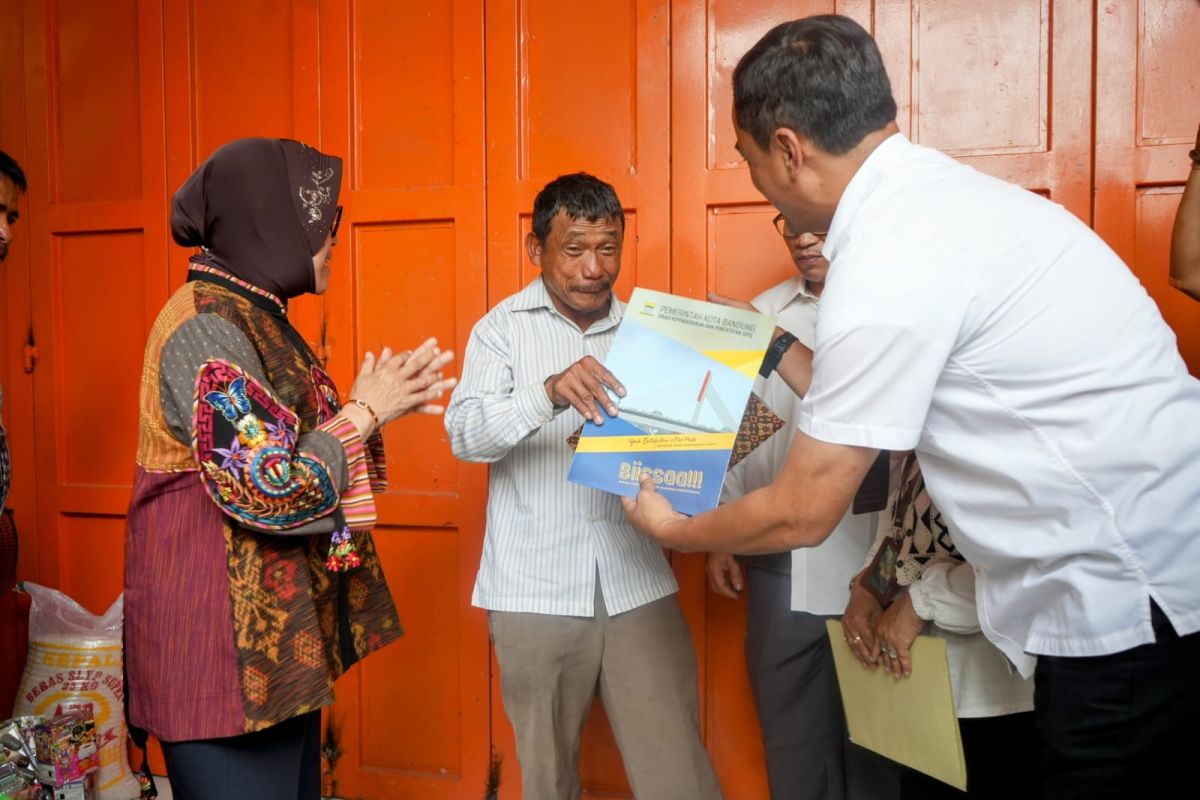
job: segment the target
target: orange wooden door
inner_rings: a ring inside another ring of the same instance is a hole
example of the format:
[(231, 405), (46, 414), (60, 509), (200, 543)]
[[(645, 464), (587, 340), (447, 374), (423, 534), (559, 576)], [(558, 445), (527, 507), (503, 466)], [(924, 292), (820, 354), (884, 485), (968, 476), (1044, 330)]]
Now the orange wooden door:
[[(33, 330), (41, 353), (32, 380), (34, 432), (13, 431), (18, 460), (36, 433), (39, 518), (21, 573), (66, 591), (94, 611), (106, 606), (120, 593), (123, 530), (136, 442), (137, 391), (146, 332), (167, 297), (184, 279), (188, 253), (170, 244), (166, 223), (170, 194), (213, 149), (238, 135), (285, 136), (308, 141), (347, 158), (346, 219), (335, 284), (326, 302), (311, 296), (292, 303), (291, 319), (328, 362), (345, 392), (352, 383), (357, 351), (434, 335), (453, 348), (483, 311), (482, 7), (465, 1), (436, 14), (424, 3), (368, 3), (257, 0), (119, 0), (104, 5), (76, 0), (27, 0), (0, 28), (7, 43), (17, 22), (26, 68), (25, 154), (32, 188), (25, 225), (35, 290), (20, 290), (30, 271), (15, 273), (14, 311), (32, 296)], [(479, 543), (456, 530), (480, 531), (481, 472), (458, 474), (437, 419), (413, 418), (389, 433), (392, 486), (380, 501), (380, 548), (409, 637), (346, 676), (331, 714), (344, 753), (337, 773), (346, 794), (380, 797), (474, 796), (484, 783), (488, 756), (486, 635), (476, 617), (464, 614)], [(8, 336), (29, 315), (11, 314), (4, 343), (24, 343), (24, 332)], [(13, 378), (9, 411), (20, 409), (23, 387)], [(25, 482), (36, 473), (17, 464)]]
[[(731, 75), (739, 57), (775, 24), (810, 14), (837, 12), (856, 18), (878, 41), (891, 79), (901, 130), (914, 141), (941, 149), (976, 167), (1051, 197), (1087, 221), (1090, 217), (1091, 8), (1070, 0), (1018, 0), (1002, 3), (969, 3), (929, 0), (720, 0), (672, 4), (672, 290), (696, 298), (711, 290), (746, 299), (795, 273), (788, 254), (769, 221), (775, 212), (755, 190), (733, 144)], [(702, 557), (692, 555), (675, 561), (688, 576), (680, 596), (692, 617), (703, 620), (701, 670), (709, 746), (728, 797), (766, 797), (763, 755), (742, 655), (745, 605), (706, 593), (701, 580)]]
[[(486, 3), (487, 101), (487, 295), (489, 307), (516, 291), (537, 274), (524, 253), (523, 239), (530, 227), (533, 198), (543, 185), (560, 174), (584, 170), (612, 183), (622, 201), (626, 216), (625, 247), (616, 292), (625, 299), (635, 284), (663, 290), (669, 286), (669, 17), (665, 3), (640, 0), (624, 3), (563, 3), (552, 0), (501, 0)], [(582, 772), (586, 791), (627, 796), (628, 784), (598, 699), (583, 736)], [(520, 797), (520, 778), (511, 729), (503, 713), (497, 670), (493, 661), (492, 722), (493, 749), (503, 761), (502, 798)], [(691, 618), (694, 632), (701, 621)]]
[(1194, 300), (1168, 286), (1168, 260), (1171, 228), (1182, 190), (1191, 168), (1186, 153), (1194, 146), (1200, 108), (1200, 3), (1195, 0), (1101, 0), (1097, 15), (1095, 228), (1138, 275), (1178, 337), (1180, 350), (1192, 373), (1200, 375), (1200, 310)]
[[(833, 0), (802, 2), (783, 0), (720, 0), (711, 3), (675, 2), (672, 11), (672, 292), (702, 299), (710, 290), (746, 300), (795, 273), (786, 249), (770, 222), (776, 212), (751, 184), (749, 173), (736, 151), (732, 115), (732, 72), (738, 60), (761, 36), (778, 23), (812, 14), (833, 12)], [(699, 621), (698, 654), (706, 741), (727, 798), (767, 798), (765, 759), (744, 660), (745, 598), (735, 601), (715, 595), (706, 588), (703, 554), (675, 555), (681, 585), (680, 600), (690, 618)]]
[(38, 350), (33, 380), (38, 506), (37, 581), (61, 588), (94, 612), (104, 610), (121, 592), (124, 521), (133, 475), (142, 348), (155, 315), (167, 296), (162, 87), (161, 5), (149, 1), (119, 0), (101, 5), (82, 0), (28, 1), (23, 4), (26, 79), (30, 241), (33, 328)]
[[(414, 347), (430, 335), (462, 355), (471, 326), (485, 311), (483, 8), (470, 0), (439, 3), (385, 0), (321, 3), (321, 130), (323, 146), (346, 157), (342, 194), (346, 211), (330, 290), (325, 298), (325, 325), (330, 371), (344, 391), (350, 390), (362, 351)], [(481, 544), (485, 472), (453, 459), (440, 417), (413, 415), (386, 428), (390, 487), (377, 501), (380, 524), (375, 537), (406, 634), (403, 638), (354, 668), (337, 686), (338, 700), (330, 710), (344, 753), (336, 774), (338, 796), (406, 798), (477, 797), (483, 795), (489, 759), (487, 634), (484, 619), (468, 606)]]

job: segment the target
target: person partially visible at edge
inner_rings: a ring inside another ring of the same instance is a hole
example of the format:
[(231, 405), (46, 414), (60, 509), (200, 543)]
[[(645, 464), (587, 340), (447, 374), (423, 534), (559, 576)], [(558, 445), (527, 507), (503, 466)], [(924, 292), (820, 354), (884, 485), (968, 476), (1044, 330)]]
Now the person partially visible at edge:
[(950, 527), (930, 500), (913, 453), (892, 454), (891, 491), (868, 559), (850, 583), (850, 598), (842, 618), (843, 631), (851, 651), (867, 669), (882, 668), (900, 680), (913, 675), (911, 648), (918, 634), (944, 639), (967, 776), (966, 792), (911, 768), (901, 768), (900, 800), (952, 800), (966, 796), (1002, 800), (1038, 797), (1039, 740), (1032, 716), (1034, 683), (1014, 671), (1001, 652), (980, 633), (973, 566), (958, 553)]
[(182, 800), (234, 800), (269, 797), (316, 800), (320, 792), (320, 708), (333, 702), (332, 684), (348, 667), (402, 634), (370, 531), (377, 519), (373, 495), (387, 485), (380, 427), (409, 412), (442, 413), (435, 401), (456, 382), (439, 371), (453, 358), (430, 339), (412, 352), (366, 354), (345, 406), (333, 381), (287, 316), (289, 299), (327, 289), (340, 218), (341, 160), (294, 141), (251, 137), (226, 144), (201, 165), (174, 195), (170, 226), (177, 244), (200, 249), (191, 259), (188, 280), (168, 301), (151, 330), (143, 365), (137, 467), (125, 542), (125, 650), (130, 723), (160, 739), (174, 796)]
[(623, 385), (602, 365), (625, 309), (611, 290), (620, 270), (625, 228), (622, 206), (610, 184), (580, 172), (559, 177), (541, 189), (534, 201), (532, 231), (524, 241), (529, 259), (542, 273), (517, 293), (502, 301), (476, 324), (468, 342), (461, 379), (444, 417), (452, 449), (459, 459), (490, 464), (485, 540), (471, 603), (486, 610), (499, 668), (504, 709), (514, 730), (525, 800), (567, 800), (580, 797), (579, 740), (594, 695), (601, 696), (635, 797), (651, 800), (704, 800), (723, 796), (700, 734), (696, 661), (689, 631), (675, 596), (677, 583), (660, 547), (629, 526), (616, 496), (566, 481), (572, 453), (566, 439), (586, 418), (600, 424), (617, 410), (607, 390), (623, 395)]
[[(828, 540), (816, 548), (739, 558), (723, 553), (710, 553), (705, 567), (712, 591), (732, 599), (747, 591), (745, 659), (765, 751), (769, 791), (774, 799), (809, 798), (867, 800), (897, 797), (900, 788), (896, 764), (849, 742), (825, 620), (842, 612), (849, 598), (846, 575), (860, 568), (875, 535), (876, 514), (846, 514)], [(820, 254), (825, 232), (792, 233), (781, 214), (773, 221), (798, 272), (746, 303), (711, 294), (713, 301), (749, 308), (774, 316), (780, 329), (772, 351), (788, 350), (791, 339), (808, 348), (813, 346), (819, 302), (830, 263)], [(776, 433), (728, 472), (722, 491), (723, 503), (770, 484), (786, 461), (800, 409), (800, 398), (777, 369), (767, 365), (767, 376), (756, 379), (754, 389), (769, 408), (792, 424)]]
[(1195, 148), (1188, 153), (1191, 167), (1174, 221), (1170, 252), (1170, 282), (1172, 286), (1200, 301), (1200, 127), (1198, 127)]
[(1047, 199), (976, 171), (898, 134), (889, 83), (875, 42), (854, 20), (829, 14), (782, 24), (769, 32), (742, 58), (733, 75), (736, 142), (757, 189), (783, 213), (791, 230), (829, 230), (823, 251), (831, 264), (821, 302), (811, 380), (788, 461), (773, 484), (694, 518), (676, 515), (648, 478), (626, 505), (633, 524), (667, 548), (755, 554), (820, 544), (833, 530), (879, 450), (915, 450), (931, 497), (954, 530), (957, 549), (977, 568), (976, 595), (982, 631), (1024, 675), (1035, 675), (1035, 717), (1043, 742), (1041, 789), (1048, 798), (1153, 796), (1189, 784), (1195, 719), (1200, 718), (1200, 580), (1200, 382), (1188, 374), (1171, 331), (1138, 280), (1093, 230)]
[[(11, 464), (6, 432), (2, 420), (0, 420), (0, 592), (7, 591), (16, 574), (17, 537), (11, 514), (6, 506), (11, 474)], [(5, 152), (0, 151), (0, 265), (7, 259), (15, 225), (20, 216), (19, 199), (27, 190), (27, 180), (19, 164)], [(3, 407), (3, 387), (0, 385), (0, 411)]]

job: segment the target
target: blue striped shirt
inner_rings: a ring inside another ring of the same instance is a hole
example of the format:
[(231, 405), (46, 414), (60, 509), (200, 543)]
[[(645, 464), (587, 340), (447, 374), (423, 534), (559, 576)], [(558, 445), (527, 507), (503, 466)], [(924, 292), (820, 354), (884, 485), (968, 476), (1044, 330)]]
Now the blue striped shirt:
[(556, 310), (540, 276), (521, 291), (505, 299), (476, 324), (468, 342), (461, 378), (445, 414), (445, 424), (455, 456), (465, 461), (491, 463), (485, 542), (471, 603), (483, 609), (591, 617), (597, 574), (609, 614), (623, 613), (677, 591), (677, 584), (660, 546), (637, 532), (626, 520), (617, 496), (567, 482), (566, 477), (573, 454), (565, 439), (584, 422), (575, 409), (555, 410), (545, 391), (544, 381), (589, 354), (603, 363), (624, 310), (614, 296), (607, 318), (595, 322), (584, 332)]

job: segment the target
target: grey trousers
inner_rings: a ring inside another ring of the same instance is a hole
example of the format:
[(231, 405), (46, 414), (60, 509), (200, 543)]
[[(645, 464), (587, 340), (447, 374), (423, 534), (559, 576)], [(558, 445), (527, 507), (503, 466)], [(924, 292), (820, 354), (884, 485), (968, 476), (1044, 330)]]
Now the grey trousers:
[(674, 595), (610, 618), (607, 614), (597, 581), (595, 616), (590, 618), (511, 612), (488, 612), (489, 626), (499, 666), (504, 707), (515, 734), (525, 800), (573, 800), (582, 794), (578, 763), (581, 732), (596, 691), (600, 693), (634, 796), (646, 800), (705, 800), (723, 796), (712, 765), (700, 737), (696, 662), (690, 634)]
[(747, 630), (745, 648), (747, 666), (766, 751), (768, 779), (773, 800), (891, 800), (899, 796), (899, 769), (896, 763), (849, 743), (832, 654), (823, 616), (790, 610), (791, 575), (746, 564), (748, 589)]

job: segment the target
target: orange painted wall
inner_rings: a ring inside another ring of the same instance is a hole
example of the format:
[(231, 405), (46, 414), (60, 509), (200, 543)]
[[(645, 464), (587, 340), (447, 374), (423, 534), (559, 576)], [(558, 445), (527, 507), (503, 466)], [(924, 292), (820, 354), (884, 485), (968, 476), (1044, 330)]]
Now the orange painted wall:
[[(519, 247), (536, 189), (560, 172), (587, 169), (614, 183), (627, 208), (629, 231), (620, 294), (637, 284), (699, 297), (709, 289), (747, 297), (790, 274), (789, 260), (732, 146), (730, 76), (739, 55), (777, 21), (829, 10), (852, 15), (874, 33), (886, 57), (906, 134), (1058, 201), (1095, 227), (1132, 266), (1175, 328), (1189, 366), (1200, 371), (1200, 313), (1165, 284), (1167, 241), (1200, 108), (1200, 3), (1190, 0), (995, 0), (628, 0), (622, 4), (515, 0), (0, 0), (0, 146), (25, 164), (32, 186), (11, 258), (0, 270), (0, 372), (16, 474), (11, 500), (22, 534), (21, 576), (62, 587), (96, 611), (119, 593), (123, 520), (132, 477), (137, 383), (146, 328), (186, 270), (186, 252), (169, 244), (165, 215), (172, 190), (220, 143), (240, 135), (290, 135), (346, 157), (345, 220), (330, 294), (297, 302), (292, 315), (343, 386), (349, 386), (357, 353), (433, 333), (461, 352), (474, 320), (533, 275)], [(452, 459), (438, 420), (412, 418), (388, 430), (393, 484), (381, 501), (380, 545), (408, 634), (341, 681), (332, 716), (342, 735), (337, 793), (365, 798), (481, 797), (492, 752), (504, 759), (503, 797), (517, 797), (518, 775), (510, 729), (503, 715), (483, 615), (468, 604), (482, 536), (486, 472)], [(729, 798), (765, 798), (762, 756), (741, 655), (744, 608), (705, 592), (700, 556), (673, 557), (699, 656), (705, 733)], [(594, 796), (625, 796), (628, 785), (599, 707), (584, 735), (584, 781)], [(23, 604), (11, 595), (0, 600), (0, 704), (11, 698), (23, 659)]]

